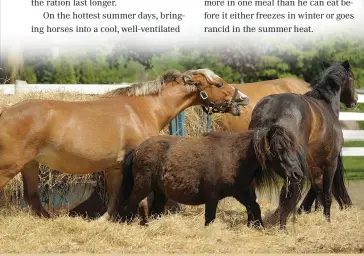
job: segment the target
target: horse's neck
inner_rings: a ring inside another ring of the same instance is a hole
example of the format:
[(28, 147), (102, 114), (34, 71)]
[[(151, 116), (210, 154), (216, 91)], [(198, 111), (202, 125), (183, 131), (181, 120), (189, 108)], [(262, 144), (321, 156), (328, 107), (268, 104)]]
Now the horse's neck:
[(336, 116), (339, 117), (340, 107), (340, 95), (341, 91), (339, 88), (339, 91), (328, 90), (324, 88), (314, 88), (313, 90), (306, 93), (305, 95), (318, 99), (324, 100), (329, 106)]
[(171, 88), (166, 88), (162, 91), (160, 95), (153, 97), (154, 103), (151, 107), (150, 111), (151, 110), (156, 118), (157, 124), (160, 131), (174, 118), (182, 111), (187, 108), (191, 106), (196, 105), (196, 92), (189, 92), (184, 88), (179, 86), (175, 86)]
[(337, 117), (338, 118), (339, 118), (340, 106), (340, 94), (336, 94), (334, 98), (332, 99), (331, 104), (330, 103), (332, 109), (334, 113)]

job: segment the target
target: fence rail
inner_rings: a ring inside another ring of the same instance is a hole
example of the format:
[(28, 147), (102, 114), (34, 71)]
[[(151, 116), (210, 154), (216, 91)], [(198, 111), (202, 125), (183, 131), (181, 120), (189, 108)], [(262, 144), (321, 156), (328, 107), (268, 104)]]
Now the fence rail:
[[(36, 92), (67, 92), (89, 94), (101, 94), (117, 88), (130, 86), (130, 83), (114, 84), (81, 84), (28, 84), (23, 81), (16, 81), (16, 84), (6, 84), (0, 85), (0, 93), (11, 95), (19, 93)], [(181, 112), (175, 119), (171, 121), (170, 132), (172, 134), (183, 136), (186, 134), (185, 127), (185, 119), (184, 112)], [(343, 130), (344, 140), (347, 141), (364, 141), (364, 131)], [(339, 119), (343, 121), (364, 121), (364, 113), (344, 112), (340, 112)], [(342, 151), (343, 156), (364, 156), (364, 147), (344, 147)], [(210, 130), (211, 121), (204, 116), (202, 117), (202, 125), (207, 126), (206, 130)], [(357, 90), (358, 96), (358, 103), (364, 103), (364, 90)]]

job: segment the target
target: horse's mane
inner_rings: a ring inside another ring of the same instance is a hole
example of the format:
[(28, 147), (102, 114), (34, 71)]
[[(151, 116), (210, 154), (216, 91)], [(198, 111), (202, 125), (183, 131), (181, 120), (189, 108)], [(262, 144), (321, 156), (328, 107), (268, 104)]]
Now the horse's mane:
[[(174, 82), (179, 78), (183, 78), (185, 82), (186, 81), (190, 80), (193, 76), (198, 75), (202, 75), (210, 82), (218, 82), (219, 76), (212, 71), (208, 69), (198, 69), (196, 70), (189, 70), (183, 73), (177, 70), (171, 70), (166, 72), (163, 76), (151, 81), (142, 82), (133, 84), (127, 87), (119, 88), (108, 92), (102, 95), (102, 97), (111, 97), (119, 95), (134, 96), (157, 95), (161, 92), (167, 83)], [(190, 85), (186, 85), (188, 89), (193, 90), (196, 88)]]
[[(319, 78), (314, 80), (309, 86), (313, 89), (304, 94), (304, 95), (315, 98), (315, 99), (324, 100), (329, 103), (332, 97), (340, 88), (345, 80), (347, 76), (347, 72), (340, 62), (334, 62), (331, 66), (320, 73)], [(352, 72), (350, 69), (349, 72), (352, 76)]]

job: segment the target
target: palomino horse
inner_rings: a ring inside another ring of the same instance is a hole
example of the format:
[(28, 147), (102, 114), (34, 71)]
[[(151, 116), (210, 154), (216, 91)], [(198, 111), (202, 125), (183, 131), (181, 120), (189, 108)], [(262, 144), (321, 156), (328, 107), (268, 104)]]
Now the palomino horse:
[(312, 90), (303, 95), (288, 93), (267, 96), (260, 100), (253, 111), (249, 129), (254, 129), (255, 133), (253, 138), (255, 151), (263, 169), (268, 169), (286, 179), (285, 184), (281, 191), (279, 206), (276, 213), (280, 218), (280, 227), (284, 229), (288, 216), (296, 207), (301, 195), (301, 188), (306, 177), (311, 180), (311, 187), (307, 198), (311, 200), (308, 204), (312, 204), (319, 191), (323, 190), (324, 215), (330, 221), (331, 192), (340, 205), (351, 205), (351, 201), (345, 186), (343, 174), (342, 158), (340, 154), (343, 142), (343, 136), (339, 121), (340, 101), (348, 107), (354, 107), (358, 101), (354, 86), (354, 77), (348, 61), (331, 64), (326, 67), (317, 83), (313, 85)]
[(216, 122), (218, 126), (221, 130), (228, 131), (234, 131), (239, 132), (243, 131), (248, 130), (252, 112), (255, 106), (260, 99), (266, 96), (274, 94), (287, 93), (292, 93), (303, 94), (311, 90), (310, 86), (308, 83), (301, 79), (293, 77), (271, 80), (242, 84), (234, 84), (234, 86), (244, 93), (249, 95), (249, 105), (243, 109), (243, 113), (245, 114), (238, 117), (230, 116), (225, 115), (220, 117)]
[[(279, 79), (262, 81), (258, 82), (241, 84), (231, 84), (245, 94), (249, 96), (249, 105), (245, 107), (240, 116), (224, 115), (217, 119), (216, 122), (220, 130), (227, 131), (234, 131), (238, 132), (247, 130), (251, 119), (251, 114), (255, 106), (260, 99), (266, 96), (274, 94), (287, 93), (292, 93), (303, 94), (311, 90), (312, 88), (310, 84), (301, 79), (293, 77), (288, 77)], [(359, 129), (358, 125), (353, 121), (340, 121), (341, 125), (343, 129)]]
[[(209, 133), (197, 138), (191, 138), (175, 136), (153, 136), (128, 153), (123, 162), (123, 179), (119, 206), (123, 219), (129, 220), (135, 216), (140, 201), (153, 191), (154, 197), (151, 214), (161, 215), (168, 198), (183, 204), (192, 205), (205, 204), (205, 226), (209, 225), (216, 217), (216, 210), (219, 200), (232, 196), (246, 207), (248, 215), (248, 225), (263, 226), (260, 207), (256, 200), (255, 193), (251, 193), (251, 185), (253, 181), (259, 186), (264, 187), (276, 184), (275, 173), (260, 168), (260, 164), (255, 155), (252, 140), (254, 131), (246, 131), (241, 133), (215, 132)], [(143, 215), (143, 223), (147, 224), (147, 216)]]
[(109, 202), (107, 211), (100, 220), (108, 220), (113, 215), (117, 202), (121, 181), (120, 163), (123, 159), (125, 153), (139, 144), (150, 136), (159, 134), (160, 130), (174, 118), (179, 112), (192, 105), (203, 105), (211, 109), (223, 112), (230, 112), (235, 115), (240, 115), (239, 105), (246, 105), (248, 100), (247, 96), (228, 84), (221, 78), (208, 69), (200, 69), (183, 72), (172, 71), (165, 74), (162, 78), (147, 82), (135, 84), (130, 87), (116, 89), (101, 99), (91, 101), (75, 102), (48, 100), (27, 100), (3, 110), (0, 119), (0, 145), (1, 149), (0, 168), (0, 190), (15, 176), (21, 171), (24, 185), (24, 199), (38, 216), (50, 217), (41, 204), (38, 191), (38, 183), (39, 163), (60, 171), (71, 174), (84, 174), (105, 171)]

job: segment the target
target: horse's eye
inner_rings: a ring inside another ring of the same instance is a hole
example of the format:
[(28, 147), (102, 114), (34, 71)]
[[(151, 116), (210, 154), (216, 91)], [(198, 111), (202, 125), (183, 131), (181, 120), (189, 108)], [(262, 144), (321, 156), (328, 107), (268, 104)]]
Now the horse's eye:
[(221, 82), (217, 84), (216, 87), (218, 88), (222, 88), (223, 87), (223, 83)]

